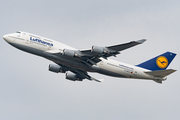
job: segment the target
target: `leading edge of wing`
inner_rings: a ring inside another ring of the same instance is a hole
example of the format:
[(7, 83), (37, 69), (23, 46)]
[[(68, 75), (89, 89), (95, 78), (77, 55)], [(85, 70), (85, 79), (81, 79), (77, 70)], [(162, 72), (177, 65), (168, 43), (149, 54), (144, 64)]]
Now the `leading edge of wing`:
[(115, 55), (120, 54), (119, 51), (121, 51), (137, 45), (140, 44), (141, 44), (147, 40), (145, 39), (140, 39), (142, 40), (132, 41), (127, 43), (121, 44), (111, 46), (103, 47), (99, 47), (101, 48), (105, 51), (107, 52), (101, 54), (93, 53), (92, 50), (93, 49), (81, 50), (80, 51), (84, 57), (90, 57), (90, 58), (94, 56), (95, 57), (99, 58), (100, 57), (104, 57), (117, 56)]
[[(147, 39), (140, 39), (142, 40), (132, 41), (127, 43), (114, 45), (105, 47), (106, 48), (112, 49), (117, 51), (121, 51), (127, 49), (136, 45), (144, 43)], [(85, 52), (89, 52), (92, 50), (90, 49), (86, 49), (82, 50), (79, 50), (82, 52), (87, 53)], [(118, 48), (119, 48), (119, 49), (118, 50)]]
[(137, 45), (140, 44), (144, 43), (146, 40), (147, 39), (140, 39), (142, 40), (133, 41), (126, 43), (117, 45), (109, 46), (106, 48), (112, 49), (117, 51), (121, 51), (129, 48)]

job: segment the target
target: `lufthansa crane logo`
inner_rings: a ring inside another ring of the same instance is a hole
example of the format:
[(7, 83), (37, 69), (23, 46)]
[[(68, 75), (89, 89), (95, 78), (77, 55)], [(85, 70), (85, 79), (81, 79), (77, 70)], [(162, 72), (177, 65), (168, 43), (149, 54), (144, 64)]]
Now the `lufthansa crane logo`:
[(166, 68), (168, 65), (168, 59), (166, 57), (162, 56), (161, 56), (156, 59), (156, 63), (159, 68)]

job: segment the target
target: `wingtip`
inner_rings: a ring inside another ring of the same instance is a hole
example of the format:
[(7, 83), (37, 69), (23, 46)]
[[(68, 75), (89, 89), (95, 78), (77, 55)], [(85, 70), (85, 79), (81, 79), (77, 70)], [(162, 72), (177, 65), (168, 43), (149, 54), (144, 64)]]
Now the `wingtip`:
[(146, 41), (148, 39), (142, 39), (135, 42), (142, 44), (140, 43), (142, 43)]

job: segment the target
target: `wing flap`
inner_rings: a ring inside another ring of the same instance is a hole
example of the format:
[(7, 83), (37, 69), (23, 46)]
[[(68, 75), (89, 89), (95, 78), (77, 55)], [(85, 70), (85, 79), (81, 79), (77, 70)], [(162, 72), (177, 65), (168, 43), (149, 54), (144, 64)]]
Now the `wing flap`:
[(170, 69), (166, 69), (168, 70), (161, 70), (148, 72), (144, 72), (155, 77), (159, 77), (162, 78), (167, 76), (171, 74), (177, 70)]

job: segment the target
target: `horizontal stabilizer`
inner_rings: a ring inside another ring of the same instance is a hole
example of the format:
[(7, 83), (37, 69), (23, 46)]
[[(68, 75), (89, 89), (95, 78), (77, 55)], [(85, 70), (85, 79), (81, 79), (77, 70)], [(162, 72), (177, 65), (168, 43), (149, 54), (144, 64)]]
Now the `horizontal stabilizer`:
[(144, 72), (155, 77), (159, 77), (162, 78), (167, 76), (171, 74), (177, 70), (170, 69), (166, 69), (168, 70), (158, 70), (156, 71)]

